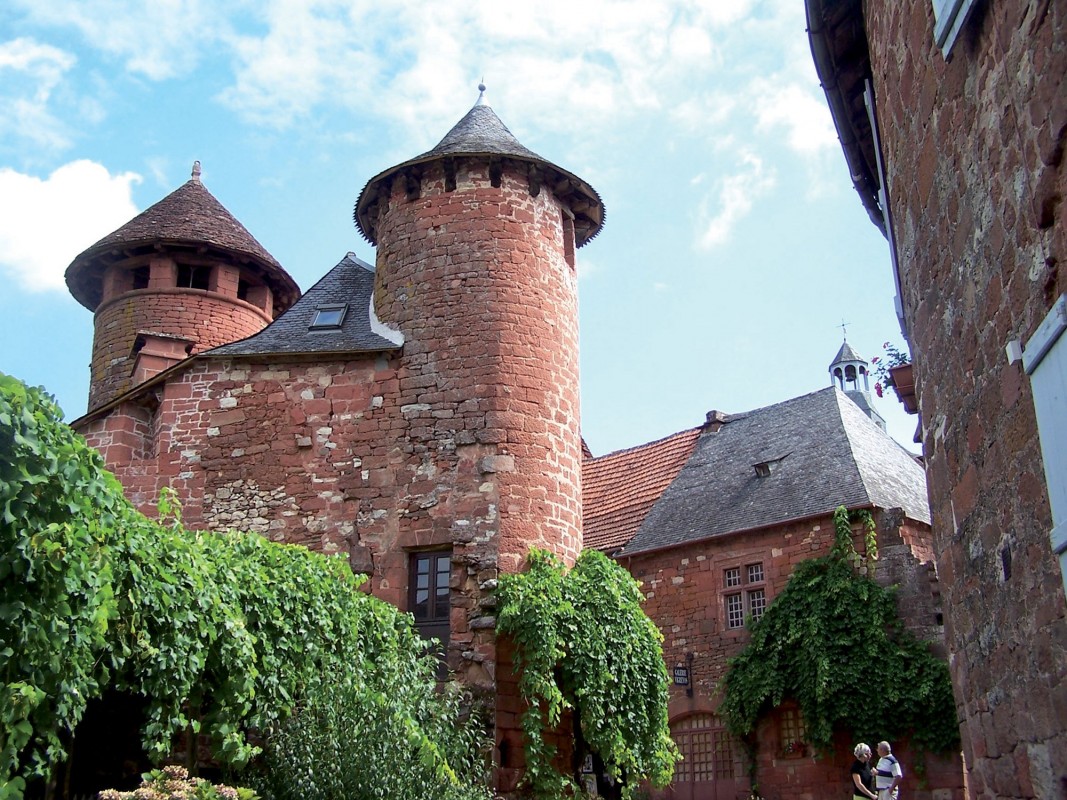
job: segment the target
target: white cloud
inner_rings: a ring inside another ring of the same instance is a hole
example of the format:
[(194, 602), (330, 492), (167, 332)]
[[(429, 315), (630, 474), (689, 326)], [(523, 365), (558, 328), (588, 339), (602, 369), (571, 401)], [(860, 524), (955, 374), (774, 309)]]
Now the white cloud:
[(752, 92), (756, 100), (757, 131), (765, 133), (784, 129), (786, 133), (786, 143), (793, 151), (806, 156), (815, 155), (826, 149), (837, 150), (837, 136), (824, 98), (814, 96), (811, 91), (796, 83), (783, 85), (776, 81), (760, 80), (753, 83)]
[(104, 166), (87, 160), (78, 160), (58, 168), (44, 180), (6, 168), (0, 169), (0, 270), (30, 291), (65, 290), (63, 272), (76, 255), (133, 217), (138, 211), (131, 198), (131, 187), (142, 179), (134, 173), (110, 174)]
[(731, 61), (725, 51), (739, 47), (741, 33), (730, 27), (753, 9), (751, 0), (709, 3), (699, 0), (544, 0), (538, 3), (501, 3), (497, 0), (426, 4), (384, 0), (370, 7), (334, 0), (270, 0), (259, 7), (257, 32), (231, 36), (228, 42), (236, 58), (234, 83), (219, 95), (224, 103), (254, 121), (283, 127), (311, 114), (318, 104), (329, 103), (363, 110), (405, 128), (416, 122), (434, 132), (445, 122), (455, 122), (456, 96), (474, 96), (474, 84), (484, 76), (495, 104), (521, 106), (540, 129), (558, 132), (580, 127), (588, 134), (591, 121), (606, 130), (639, 113), (654, 113), (681, 103), (696, 85)]
[(126, 0), (16, 0), (28, 18), (38, 25), (74, 28), (80, 32), (88, 45), (125, 60), (127, 70), (156, 81), (184, 74), (192, 68), (205, 50), (214, 47), (218, 37), (226, 28), (225, 3), (206, 0), (154, 0), (148, 3), (131, 3)]
[(61, 49), (26, 38), (18, 38), (0, 44), (0, 135), (12, 138), (22, 138), (47, 148), (62, 148), (68, 143), (64, 125), (51, 113), (49, 106), (52, 94), (66, 72), (73, 67), (76, 58)]
[(752, 153), (746, 152), (741, 155), (742, 164), (739, 171), (718, 181), (714, 213), (710, 211), (706, 200), (700, 211), (700, 232), (697, 243), (703, 248), (709, 249), (724, 243), (729, 239), (736, 224), (749, 213), (756, 198), (766, 193), (775, 185), (776, 177), (773, 169), (767, 169), (760, 158)]

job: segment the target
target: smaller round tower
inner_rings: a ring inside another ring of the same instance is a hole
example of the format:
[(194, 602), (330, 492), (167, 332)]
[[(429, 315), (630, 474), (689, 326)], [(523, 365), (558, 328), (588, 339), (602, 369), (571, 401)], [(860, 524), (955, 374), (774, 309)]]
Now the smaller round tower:
[(95, 315), (88, 410), (103, 406), (140, 383), (190, 355), (247, 337), (263, 328), (299, 298), (299, 287), (281, 266), (200, 182), (200, 162), (194, 163), (191, 180), (77, 256), (66, 270), (65, 278), (72, 295)]
[(844, 392), (850, 399), (882, 429), (886, 430), (886, 423), (879, 413), (875, 410), (871, 402), (869, 380), (869, 363), (856, 353), (846, 338), (829, 367), (832, 385)]

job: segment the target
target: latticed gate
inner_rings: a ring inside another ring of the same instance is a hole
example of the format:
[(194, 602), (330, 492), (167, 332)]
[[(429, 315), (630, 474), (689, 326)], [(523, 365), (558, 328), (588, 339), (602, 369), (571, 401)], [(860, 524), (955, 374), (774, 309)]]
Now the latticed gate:
[(673, 783), (663, 796), (677, 800), (734, 800), (748, 789), (745, 775), (740, 744), (726, 729), (716, 715), (708, 713), (698, 713), (679, 719), (671, 727), (672, 737), (678, 746), (684, 759), (676, 765)]

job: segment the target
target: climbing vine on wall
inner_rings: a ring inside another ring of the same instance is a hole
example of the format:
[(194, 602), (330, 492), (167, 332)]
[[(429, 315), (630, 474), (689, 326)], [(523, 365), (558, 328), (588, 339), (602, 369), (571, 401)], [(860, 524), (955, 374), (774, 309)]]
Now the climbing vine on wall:
[(556, 751), (544, 734), (558, 729), (568, 710), (572, 716), (576, 765), (589, 753), (604, 790), (630, 798), (643, 778), (660, 787), (670, 781), (678, 754), (669, 732), (667, 708), (668, 677), (661, 647), (662, 635), (641, 608), (642, 596), (637, 582), (623, 569), (598, 551), (584, 551), (569, 572), (551, 553), (532, 550), (526, 573), (502, 576), (499, 589), (498, 632), (510, 636), (515, 645), (520, 690), (529, 707), (522, 720), (526, 741), (527, 780), (538, 797), (557, 798), (576, 789), (577, 775), (557, 769)]
[[(51, 397), (0, 373), (0, 800), (21, 798), (29, 781), (46, 778), (66, 757), (68, 743), (89, 702), (111, 687), (148, 698), (142, 744), (157, 760), (170, 754), (179, 733), (209, 735), (219, 761), (239, 767), (258, 752), (248, 732), (270, 733), (293, 712), (342, 685), (386, 705), (395, 730), (404, 730), (405, 747), (383, 748), (407, 760), (414, 751), (429, 773), (452, 785), (457, 773), (439, 759), (456, 748), (440, 748), (425, 720), (436, 718), (429, 707), (436, 701), (433, 660), (407, 614), (358, 590), (359, 582), (342, 560), (270, 542), (255, 534), (190, 533), (182, 525), (179, 506), (164, 494), (158, 520), (148, 519), (128, 503), (117, 480), (104, 469), (101, 457), (67, 426)], [(454, 721), (454, 705), (441, 706)], [(463, 740), (478, 748), (477, 736)]]
[(958, 724), (947, 664), (930, 652), (928, 645), (905, 630), (897, 614), (893, 590), (884, 589), (863, 573), (864, 560), (853, 547), (852, 521), (862, 523), (870, 559), (873, 555), (874, 521), (866, 510), (851, 514), (842, 506), (834, 513), (835, 543), (830, 555), (798, 564), (785, 590), (778, 596), (752, 631), (750, 643), (731, 661), (724, 681), (721, 711), (733, 733), (751, 738), (761, 717), (790, 697), (800, 705), (809, 743), (823, 751), (829, 749), (834, 729), (850, 730), (855, 740), (874, 741), (907, 737), (918, 749), (946, 754), (959, 748)]

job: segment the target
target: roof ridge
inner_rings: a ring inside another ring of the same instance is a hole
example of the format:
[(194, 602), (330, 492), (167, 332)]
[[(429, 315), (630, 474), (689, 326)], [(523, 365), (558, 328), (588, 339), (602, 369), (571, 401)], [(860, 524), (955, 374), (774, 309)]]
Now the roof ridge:
[(609, 452), (598, 456), (595, 455), (585, 461), (601, 461), (613, 457), (628, 454), (660, 444), (673, 438), (688, 434), (698, 433), (703, 429), (704, 425), (698, 425), (693, 427), (684, 429), (664, 436), (658, 439)]

